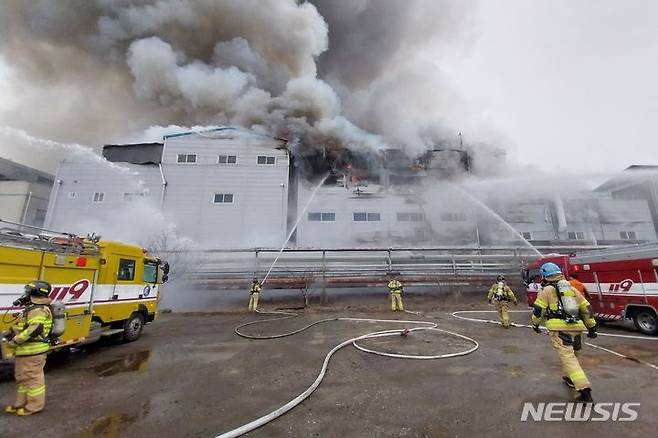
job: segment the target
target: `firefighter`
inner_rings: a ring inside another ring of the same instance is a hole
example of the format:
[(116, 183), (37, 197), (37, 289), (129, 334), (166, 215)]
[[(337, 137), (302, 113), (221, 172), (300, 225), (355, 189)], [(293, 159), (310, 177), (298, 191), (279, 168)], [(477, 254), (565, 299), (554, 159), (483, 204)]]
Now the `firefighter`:
[(549, 262), (541, 265), (541, 272), (546, 285), (539, 293), (533, 307), (532, 322), (534, 331), (540, 333), (539, 325), (544, 322), (549, 335), (552, 346), (557, 350), (563, 370), (563, 380), (567, 385), (575, 390), (575, 397), (577, 401), (586, 402), (592, 402), (591, 385), (577, 358), (583, 344), (582, 333), (586, 331), (589, 338), (597, 337), (596, 328), (596, 323), (593, 317), (590, 304), (580, 292), (572, 287), (565, 279), (558, 265)]
[(403, 287), (402, 283), (397, 279), (395, 273), (390, 273), (391, 280), (388, 283), (388, 288), (390, 293), (391, 299), (391, 311), (404, 311), (402, 299)]
[(585, 285), (581, 282), (580, 282), (578, 278), (578, 274), (574, 273), (573, 272), (570, 276), (569, 283), (585, 297), (587, 297), (588, 292)]
[(26, 285), (24, 295), (13, 304), (27, 306), (18, 317), (19, 322), (11, 327), (10, 331), (5, 337), (9, 348), (15, 350), (15, 378), (17, 385), (17, 395), (15, 404), (5, 406), (5, 412), (25, 416), (39, 412), (44, 409), (46, 389), (44, 371), (47, 353), (50, 347), (49, 337), (53, 322), (52, 313), (49, 306), (51, 301), (48, 297), (51, 291), (51, 285), (44, 281), (35, 281)]
[(257, 278), (254, 278), (251, 285), (250, 292), (250, 297), (248, 309), (255, 312), (257, 309), (259, 298), (260, 293), (262, 289), (261, 285)]
[(491, 287), (487, 296), (489, 303), (495, 302), (495, 306), (499, 313), (501, 324), (503, 328), (509, 328), (510, 324), (510, 320), (508, 312), (509, 308), (509, 303), (513, 302), (515, 306), (518, 305), (515, 295), (510, 287), (506, 284), (504, 275), (497, 275), (497, 281)]

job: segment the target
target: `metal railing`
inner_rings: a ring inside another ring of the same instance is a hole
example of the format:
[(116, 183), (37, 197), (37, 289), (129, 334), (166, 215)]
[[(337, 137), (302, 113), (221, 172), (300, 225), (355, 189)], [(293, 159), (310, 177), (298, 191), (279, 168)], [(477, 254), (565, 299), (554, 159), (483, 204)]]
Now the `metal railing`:
[[(293, 288), (306, 287), (310, 284), (319, 284), (323, 287), (348, 287), (381, 285), (388, 281), (387, 274), (398, 273), (406, 284), (491, 284), (497, 274), (504, 274), (514, 282), (521, 283), (521, 272), (527, 263), (539, 257), (532, 249), (521, 247), (436, 247), (432, 248), (377, 248), (285, 249), (267, 279), (266, 286), (270, 288)], [(158, 253), (163, 258), (184, 259), (186, 275), (195, 283), (226, 289), (245, 286), (254, 275), (261, 280), (280, 251), (275, 249), (239, 249)], [(564, 248), (550, 247), (550, 252), (572, 252), (574, 247)], [(174, 261), (171, 274), (176, 275), (176, 264), (182, 263)]]

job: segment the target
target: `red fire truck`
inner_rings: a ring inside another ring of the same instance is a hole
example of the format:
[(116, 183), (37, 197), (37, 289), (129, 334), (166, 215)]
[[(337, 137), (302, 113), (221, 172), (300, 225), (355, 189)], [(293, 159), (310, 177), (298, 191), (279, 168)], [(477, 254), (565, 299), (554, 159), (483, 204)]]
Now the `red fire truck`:
[(655, 243), (588, 251), (569, 255), (557, 254), (546, 255), (529, 264), (523, 273), (527, 289), (528, 304), (531, 306), (536, 298), (538, 287), (537, 282), (540, 277), (539, 269), (546, 261), (558, 264), (567, 277), (575, 272), (579, 279), (587, 288), (587, 297), (591, 304), (596, 318), (601, 321), (620, 321), (626, 319), (632, 320), (638, 330), (646, 334), (658, 334), (658, 244)]

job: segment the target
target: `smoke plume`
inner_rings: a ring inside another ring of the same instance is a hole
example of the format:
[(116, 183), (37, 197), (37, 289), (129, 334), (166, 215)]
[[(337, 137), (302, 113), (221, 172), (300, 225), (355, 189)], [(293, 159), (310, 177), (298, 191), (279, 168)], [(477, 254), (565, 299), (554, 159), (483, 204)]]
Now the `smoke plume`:
[(300, 157), (321, 152), (323, 156), (340, 157), (343, 151), (370, 153), (391, 146), (423, 150), (429, 139), (420, 133), (430, 128), (441, 136), (454, 136), (458, 129), (450, 125), (459, 118), (461, 103), (441, 75), (439, 59), (430, 59), (422, 53), (424, 46), (464, 41), (467, 8), (460, 2), (411, 0), (406, 2), (363, 0), (348, 1), (172, 0), (9, 1), (0, 3), (0, 55), (9, 66), (13, 88), (20, 91), (20, 98), (0, 114), (2, 124), (23, 129), (43, 138), (98, 145), (138, 137), (150, 126), (235, 124), (263, 130), (290, 139)]

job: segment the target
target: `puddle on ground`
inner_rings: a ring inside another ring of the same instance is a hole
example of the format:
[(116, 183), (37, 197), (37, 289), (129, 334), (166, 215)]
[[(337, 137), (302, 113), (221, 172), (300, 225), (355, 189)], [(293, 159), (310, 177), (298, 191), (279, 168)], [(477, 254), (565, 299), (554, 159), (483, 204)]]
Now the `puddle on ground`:
[(148, 369), (148, 365), (151, 353), (149, 349), (135, 353), (131, 353), (126, 355), (121, 358), (103, 363), (92, 368), (99, 377), (106, 377), (125, 372), (144, 371)]
[(502, 346), (502, 351), (505, 353), (512, 354), (519, 353), (520, 351), (519, 347), (512, 345), (505, 345), (507, 346)]
[(123, 434), (125, 427), (137, 419), (137, 415), (129, 415), (121, 413), (117, 413), (101, 417), (94, 420), (89, 428), (75, 434), (75, 438), (96, 438), (100, 437), (107, 438), (120, 438)]
[(133, 423), (137, 420), (146, 417), (150, 412), (150, 402), (146, 401), (139, 406), (136, 412), (130, 414), (120, 413), (113, 413), (94, 419), (89, 427), (71, 435), (76, 438), (120, 438), (125, 435), (124, 433), (127, 426)]

